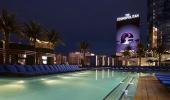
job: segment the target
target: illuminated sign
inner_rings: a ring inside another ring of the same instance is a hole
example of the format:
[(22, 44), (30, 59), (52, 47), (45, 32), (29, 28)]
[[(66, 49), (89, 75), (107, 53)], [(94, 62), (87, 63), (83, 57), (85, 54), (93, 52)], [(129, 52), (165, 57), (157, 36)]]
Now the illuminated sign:
[(140, 24), (140, 19), (139, 14), (129, 15), (131, 14), (125, 14), (125, 17), (121, 17), (117, 18), (116, 28), (117, 32), (116, 40), (117, 44), (116, 42), (117, 46), (116, 53), (118, 53), (123, 52), (129, 45), (135, 52), (138, 42), (139, 44), (140, 36), (140, 28), (139, 30)]
[(121, 21), (129, 19), (139, 18), (139, 14), (129, 15), (131, 14), (124, 14), (126, 15), (122, 17), (118, 17), (117, 20), (117, 21)]

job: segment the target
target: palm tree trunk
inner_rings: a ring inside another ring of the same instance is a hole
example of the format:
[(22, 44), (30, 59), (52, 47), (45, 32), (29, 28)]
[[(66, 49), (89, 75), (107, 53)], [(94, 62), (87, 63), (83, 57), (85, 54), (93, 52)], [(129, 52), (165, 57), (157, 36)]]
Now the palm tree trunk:
[(84, 66), (86, 66), (86, 60), (85, 51), (83, 51), (83, 57), (84, 61), (82, 62), (84, 62)]
[(4, 64), (9, 64), (9, 33), (8, 32), (4, 32), (4, 36), (3, 34), (4, 38), (4, 45), (3, 50), (4, 48), (3, 52), (4, 50)]
[(138, 61), (138, 66), (141, 66), (141, 57), (138, 57), (139, 63)]
[(159, 67), (161, 64), (161, 54), (159, 52)]
[(125, 61), (125, 66), (127, 66), (127, 57)]
[(123, 58), (125, 59), (125, 66), (127, 66), (127, 57)]
[(34, 53), (35, 51), (34, 58), (34, 64), (37, 64), (37, 60), (36, 51), (36, 39), (34, 39)]
[(141, 57), (139, 57), (139, 64), (141, 67)]

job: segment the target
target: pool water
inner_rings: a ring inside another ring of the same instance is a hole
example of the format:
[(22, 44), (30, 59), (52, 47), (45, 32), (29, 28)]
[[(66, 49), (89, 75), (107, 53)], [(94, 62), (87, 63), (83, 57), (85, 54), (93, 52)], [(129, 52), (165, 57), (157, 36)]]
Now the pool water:
[[(97, 70), (93, 71), (85, 71), (69, 73), (52, 75), (36, 77), (28, 78), (0, 78), (0, 100), (102, 100), (108, 96), (107, 100), (119, 100), (121, 96), (121, 100), (129, 100), (133, 99), (135, 93), (136, 87), (136, 82), (133, 82), (134, 84), (127, 87), (127, 83), (130, 80), (135, 76), (136, 78), (137, 74), (136, 73), (116, 72), (108, 70), (104, 70), (100, 71)], [(124, 93), (124, 89), (128, 89), (129, 91), (128, 90), (129, 95), (126, 94), (128, 93)], [(117, 97), (113, 96), (116, 92), (119, 97)], [(122, 87), (117, 87), (121, 82)], [(123, 83), (124, 79), (126, 81), (128, 81)], [(108, 98), (112, 97), (112, 99)], [(125, 85), (122, 84), (126, 83)]]

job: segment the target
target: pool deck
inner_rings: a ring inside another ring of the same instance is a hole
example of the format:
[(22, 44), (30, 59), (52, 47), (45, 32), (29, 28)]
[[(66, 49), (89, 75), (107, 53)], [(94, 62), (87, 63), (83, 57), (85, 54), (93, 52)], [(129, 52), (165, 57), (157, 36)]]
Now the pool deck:
[(154, 76), (144, 76), (140, 77), (138, 82), (137, 91), (135, 96), (135, 100), (170, 100), (170, 89), (167, 88), (161, 84), (160, 83)]

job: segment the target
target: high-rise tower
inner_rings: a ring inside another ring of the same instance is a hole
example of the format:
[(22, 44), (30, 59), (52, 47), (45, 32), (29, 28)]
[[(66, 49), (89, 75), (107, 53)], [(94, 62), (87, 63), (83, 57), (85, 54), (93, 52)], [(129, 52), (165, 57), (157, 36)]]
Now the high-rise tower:
[(152, 48), (158, 47), (159, 45), (163, 45), (166, 49), (170, 49), (170, 0), (148, 0), (148, 21), (150, 37), (151, 37), (150, 39), (150, 43)]

